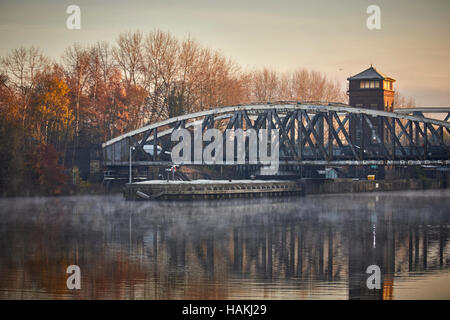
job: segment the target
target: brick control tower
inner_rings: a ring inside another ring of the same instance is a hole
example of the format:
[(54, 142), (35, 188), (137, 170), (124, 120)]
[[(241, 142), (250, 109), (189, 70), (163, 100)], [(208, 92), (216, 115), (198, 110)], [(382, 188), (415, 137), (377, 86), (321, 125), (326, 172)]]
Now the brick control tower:
[[(395, 80), (378, 71), (371, 65), (369, 68), (347, 79), (349, 82), (349, 104), (353, 107), (392, 112), (394, 111), (394, 91), (393, 84)], [(361, 156), (363, 157), (363, 150), (367, 150), (367, 148), (375, 147), (379, 143), (373, 133), (364, 124), (362, 118), (356, 116), (355, 119), (351, 119), (350, 124), (350, 137), (355, 145), (360, 149)], [(379, 138), (386, 143), (390, 143), (390, 136), (386, 128), (381, 121), (381, 118), (370, 117), (373, 126), (377, 133)]]
[(354, 107), (371, 109), (383, 111), (393, 111), (394, 95), (393, 83), (396, 81), (392, 78), (388, 77), (371, 66), (371, 67), (347, 79), (349, 82), (349, 104)]

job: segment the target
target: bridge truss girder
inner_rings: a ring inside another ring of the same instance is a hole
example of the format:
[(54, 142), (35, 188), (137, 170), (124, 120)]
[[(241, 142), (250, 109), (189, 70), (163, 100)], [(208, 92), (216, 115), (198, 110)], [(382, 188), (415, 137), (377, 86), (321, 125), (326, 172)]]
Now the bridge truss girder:
[[(134, 147), (132, 165), (160, 165), (172, 163), (164, 151), (170, 151), (175, 143), (171, 141), (170, 136), (173, 131), (179, 128), (186, 128), (190, 130), (195, 126), (201, 126), (202, 132), (209, 128), (218, 128), (224, 133), (226, 129), (253, 129), (257, 131), (264, 129), (279, 129), (280, 145), (280, 164), (317, 165), (335, 164), (344, 165), (358, 165), (369, 164), (388, 165), (449, 164), (449, 143), (450, 123), (418, 116), (350, 107), (346, 105), (335, 104), (321, 105), (286, 104), (282, 105), (256, 105), (227, 107), (205, 111), (173, 118), (138, 129), (111, 140), (103, 144), (104, 154), (104, 164), (108, 166), (126, 166), (129, 162), (129, 146)], [(151, 155), (144, 150), (144, 145), (152, 145), (154, 150), (162, 148), (161, 153), (155, 152)], [(246, 152), (246, 161), (248, 161), (248, 146)]]

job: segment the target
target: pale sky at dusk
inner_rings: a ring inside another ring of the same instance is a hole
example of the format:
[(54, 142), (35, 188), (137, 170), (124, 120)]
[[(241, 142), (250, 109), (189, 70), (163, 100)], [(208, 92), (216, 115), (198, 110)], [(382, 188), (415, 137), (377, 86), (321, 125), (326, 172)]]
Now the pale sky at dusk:
[[(329, 0), (261, 1), (145, 0), (118, 1), (114, 0), (64, 0), (54, 1), (18, 0), (10, 1), (0, 0), (0, 56), (19, 46), (38, 45), (44, 53), (58, 59), (66, 47), (73, 43), (92, 44), (99, 40), (113, 42), (120, 32), (140, 29), (144, 32), (159, 29), (170, 32), (180, 39), (190, 34), (204, 45), (217, 49), (246, 68), (250, 69), (265, 66), (281, 71), (286, 71), (301, 67), (321, 71), (345, 85), (347, 77), (366, 69), (371, 63), (380, 71), (396, 79), (396, 87), (405, 95), (414, 97), (419, 105), (432, 106), (450, 106), (450, 0), (417, 1), (413, 0)], [(66, 25), (66, 7), (76, 3), (81, 9), (81, 30), (67, 30)], [(367, 7), (372, 4), (380, 5), (381, 11), (381, 30), (370, 30), (366, 29)]]

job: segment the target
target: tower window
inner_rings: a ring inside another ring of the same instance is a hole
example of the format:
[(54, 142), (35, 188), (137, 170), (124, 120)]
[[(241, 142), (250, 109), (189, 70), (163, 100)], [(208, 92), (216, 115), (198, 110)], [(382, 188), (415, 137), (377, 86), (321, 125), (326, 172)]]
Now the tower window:
[(360, 83), (360, 88), (363, 89), (367, 89), (371, 88), (371, 89), (375, 88), (379, 88), (379, 81), (369, 80), (361, 80)]
[(392, 87), (392, 82), (390, 81), (383, 81), (384, 85), (384, 89), (387, 90), (393, 90)]

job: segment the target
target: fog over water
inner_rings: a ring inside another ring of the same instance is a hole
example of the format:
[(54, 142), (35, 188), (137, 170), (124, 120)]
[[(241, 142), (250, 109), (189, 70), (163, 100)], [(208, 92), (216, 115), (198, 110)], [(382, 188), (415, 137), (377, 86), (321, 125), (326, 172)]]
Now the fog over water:
[[(425, 298), (450, 299), (450, 251), (449, 247), (450, 203), (450, 189), (427, 191), (324, 195), (289, 198), (179, 202), (127, 202), (119, 195), (0, 199), (0, 298), (25, 299), (240, 299), (421, 299)], [(382, 286), (381, 290), (369, 290), (366, 285), (368, 266), (376, 264), (381, 268)], [(81, 269), (81, 290), (68, 290), (66, 267), (77, 264)]]

